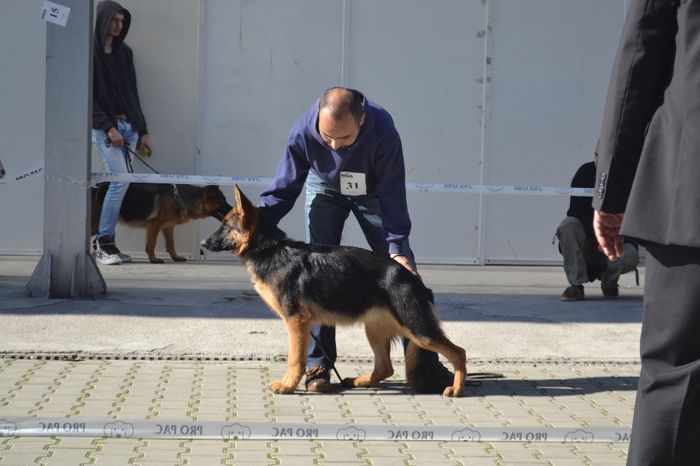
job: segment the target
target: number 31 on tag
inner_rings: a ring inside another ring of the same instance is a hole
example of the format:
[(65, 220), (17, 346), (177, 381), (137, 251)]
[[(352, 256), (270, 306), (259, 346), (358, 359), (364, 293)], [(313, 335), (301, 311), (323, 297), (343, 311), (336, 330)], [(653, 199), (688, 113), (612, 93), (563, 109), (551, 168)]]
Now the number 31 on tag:
[(340, 186), (341, 194), (348, 196), (352, 196), (367, 195), (366, 176), (364, 173), (341, 171), (340, 176)]

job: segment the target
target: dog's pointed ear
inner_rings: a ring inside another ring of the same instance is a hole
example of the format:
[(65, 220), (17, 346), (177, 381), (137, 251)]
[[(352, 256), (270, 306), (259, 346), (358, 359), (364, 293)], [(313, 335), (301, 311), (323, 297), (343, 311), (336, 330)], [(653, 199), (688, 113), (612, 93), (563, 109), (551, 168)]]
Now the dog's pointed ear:
[(236, 203), (236, 207), (240, 221), (251, 233), (257, 224), (258, 218), (258, 213), (257, 209), (247, 197), (241, 192), (236, 183), (234, 186), (234, 198)]
[(255, 209), (252, 203), (239, 189), (237, 184), (235, 184), (233, 193), (235, 202), (237, 207), (240, 212), (244, 214), (249, 212)]
[(236, 207), (240, 208), (241, 204), (241, 200), (242, 194), (239, 189), (237, 184), (234, 184), (233, 190), (233, 194)]

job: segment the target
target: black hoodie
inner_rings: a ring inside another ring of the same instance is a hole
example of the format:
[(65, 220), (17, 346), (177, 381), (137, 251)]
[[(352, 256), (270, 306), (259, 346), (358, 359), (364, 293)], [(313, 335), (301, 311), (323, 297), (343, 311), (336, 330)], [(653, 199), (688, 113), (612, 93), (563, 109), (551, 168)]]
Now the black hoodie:
[[(97, 4), (96, 21), (94, 36), (93, 92), (92, 128), (106, 131), (116, 126), (116, 114), (125, 113), (130, 121), (134, 130), (138, 131), (139, 135), (147, 134), (146, 122), (141, 109), (136, 82), (136, 77), (133, 62), (133, 52), (123, 41), (127, 34), (131, 23), (131, 14), (115, 1), (106, 0)], [(123, 13), (124, 21), (120, 36), (112, 40), (112, 48), (111, 57), (104, 53), (104, 46), (112, 19), (119, 12)], [(114, 95), (119, 96), (119, 102), (114, 101)], [(111, 59), (112, 65), (108, 64)]]

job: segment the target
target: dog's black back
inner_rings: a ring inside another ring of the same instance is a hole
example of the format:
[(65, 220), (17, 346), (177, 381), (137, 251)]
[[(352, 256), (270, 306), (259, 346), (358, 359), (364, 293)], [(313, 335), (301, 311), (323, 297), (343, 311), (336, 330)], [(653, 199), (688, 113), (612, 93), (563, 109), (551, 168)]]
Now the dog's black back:
[[(125, 222), (142, 221), (152, 215), (155, 204), (160, 195), (165, 194), (170, 196), (174, 196), (174, 189), (172, 184), (131, 183), (130, 183), (123, 200), (120, 213), (120, 218)], [(109, 182), (98, 183), (95, 196), (101, 206), (107, 193), (109, 186)]]
[[(416, 335), (436, 338), (441, 333), (438, 321), (432, 309), (432, 291), (426, 287), (420, 279), (385, 254), (351, 246), (314, 245), (288, 239), (282, 230), (261, 217), (245, 249), (238, 255), (257, 279), (274, 287), (281, 306), (290, 317), (300, 311), (302, 300), (311, 301), (327, 311), (341, 315), (346, 320), (359, 321), (365, 313), (374, 308), (387, 308), (399, 323), (407, 327)], [(224, 244), (204, 243), (209, 250), (224, 250), (231, 249)], [(232, 228), (224, 222), (220, 229)], [(221, 238), (226, 238), (226, 233), (222, 231)]]
[[(145, 183), (130, 183), (122, 203), (120, 213), (120, 219), (126, 223), (143, 221), (154, 215), (158, 207), (158, 202), (164, 198), (175, 199), (179, 208), (187, 210), (194, 210), (202, 201), (203, 191), (202, 187), (185, 184)], [(232, 208), (227, 202), (223, 193), (217, 187), (216, 192), (216, 203), (221, 206), (213, 216), (219, 220)], [(93, 189), (93, 195), (101, 207), (109, 187), (109, 182), (97, 183), (97, 187)]]

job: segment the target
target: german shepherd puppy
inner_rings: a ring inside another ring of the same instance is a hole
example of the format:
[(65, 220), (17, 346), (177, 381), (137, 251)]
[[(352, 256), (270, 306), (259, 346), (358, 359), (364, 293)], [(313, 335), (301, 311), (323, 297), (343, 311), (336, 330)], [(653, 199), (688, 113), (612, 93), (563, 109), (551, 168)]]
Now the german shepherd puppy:
[[(224, 195), (218, 186), (207, 186), (201, 187), (184, 184), (160, 184), (130, 183), (122, 204), (119, 220), (129, 226), (146, 228), (146, 252), (151, 263), (163, 263), (164, 261), (156, 257), (155, 250), (158, 234), (161, 230), (166, 243), (166, 250), (174, 261), (184, 261), (187, 259), (176, 254), (174, 239), (174, 227), (193, 219), (200, 219), (212, 216), (221, 222), (224, 217), (232, 208), (227, 202)], [(97, 232), (102, 205), (110, 182), (103, 182), (92, 188), (91, 205), (91, 233), (93, 237)]]
[[(275, 393), (292, 393), (305, 373), (307, 348), (312, 324), (339, 325), (363, 322), (375, 359), (374, 368), (370, 374), (342, 381), (345, 387), (371, 387), (394, 374), (389, 352), (392, 340), (399, 336), (409, 338), (409, 345), (443, 354), (455, 368), (453, 383), (442, 390), (444, 396), (461, 396), (466, 372), (466, 351), (451, 342), (443, 333), (431, 302), (431, 293), (417, 277), (386, 255), (355, 247), (313, 245), (288, 239), (284, 232), (261, 217), (257, 208), (234, 186), (235, 206), (226, 216), (220, 228), (201, 243), (210, 251), (230, 250), (241, 259), (249, 272), (256, 291), (266, 303), (286, 324), (289, 341), (288, 367), (283, 380), (272, 382), (270, 388)], [(407, 366), (413, 365), (408, 359), (418, 352), (406, 350)]]

